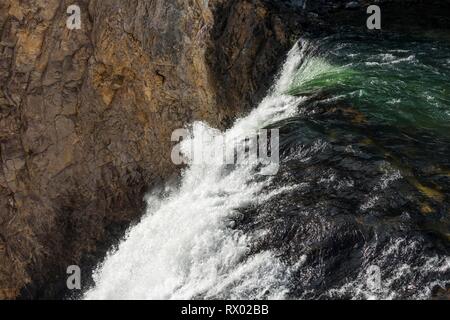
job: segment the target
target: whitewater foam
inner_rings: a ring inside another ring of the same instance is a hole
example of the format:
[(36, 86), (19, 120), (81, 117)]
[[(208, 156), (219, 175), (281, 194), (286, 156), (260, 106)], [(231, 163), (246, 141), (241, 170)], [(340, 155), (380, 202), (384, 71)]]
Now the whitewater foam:
[[(249, 246), (252, 235), (233, 228), (233, 221), (239, 214), (236, 209), (263, 201), (272, 195), (261, 192), (270, 182), (270, 177), (255, 180), (256, 163), (237, 164), (232, 170), (219, 163), (190, 164), (182, 174), (180, 186), (161, 199), (157, 194), (147, 195), (148, 210), (138, 225), (130, 229), (124, 241), (119, 245), (117, 250), (109, 253), (103, 264), (99, 266), (93, 276), (96, 285), (85, 293), (84, 299), (182, 299), (205, 298), (258, 299), (267, 298), (277, 299), (285, 297), (289, 274), (287, 267), (269, 250), (249, 257)], [(292, 115), (302, 98), (289, 96), (284, 94), (292, 81), (302, 60), (302, 52), (297, 44), (289, 53), (278, 80), (262, 103), (246, 117), (238, 120), (232, 128), (223, 133), (209, 128), (206, 124), (198, 122), (191, 125), (192, 135), (183, 144), (199, 144), (202, 134), (206, 130), (227, 140), (234, 139)], [(214, 142), (207, 146), (202, 143), (202, 147), (215, 148)], [(188, 160), (189, 152), (184, 150)]]

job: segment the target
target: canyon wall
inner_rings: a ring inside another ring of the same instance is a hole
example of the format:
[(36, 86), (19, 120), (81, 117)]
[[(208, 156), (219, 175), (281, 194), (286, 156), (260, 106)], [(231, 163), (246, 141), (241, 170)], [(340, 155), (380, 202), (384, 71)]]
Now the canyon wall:
[[(171, 132), (196, 120), (206, 121), (217, 128), (225, 127), (238, 115), (255, 105), (266, 90), (285, 52), (290, 46), (280, 10), (267, 1), (183, 0), (2, 0), (0, 6), (0, 298), (42, 298), (61, 297), (65, 292), (65, 272), (69, 265), (81, 265), (83, 270), (94, 265), (112, 243), (122, 236), (125, 228), (144, 212), (144, 193), (178, 171), (170, 162)], [(76, 3), (81, 9), (81, 30), (71, 30), (66, 27), (67, 7)], [(289, 19), (294, 19), (295, 13), (288, 13)]]
[[(226, 128), (238, 116), (253, 108), (264, 95), (286, 53), (303, 29), (314, 30), (351, 20), (365, 26), (364, 6), (371, 1), (210, 0), (1, 0), (0, 5), (0, 299), (63, 297), (66, 293), (66, 268), (70, 265), (80, 265), (88, 283), (91, 269), (112, 245), (123, 236), (124, 230), (144, 212), (143, 197), (148, 190), (159, 185), (180, 170), (170, 162), (171, 132), (196, 120), (205, 121), (218, 128)], [(67, 9), (73, 3), (81, 8), (81, 30), (70, 30), (66, 27)], [(428, 1), (381, 1), (395, 3), (412, 2), (430, 6)], [(330, 12), (337, 12), (335, 18), (330, 18)]]

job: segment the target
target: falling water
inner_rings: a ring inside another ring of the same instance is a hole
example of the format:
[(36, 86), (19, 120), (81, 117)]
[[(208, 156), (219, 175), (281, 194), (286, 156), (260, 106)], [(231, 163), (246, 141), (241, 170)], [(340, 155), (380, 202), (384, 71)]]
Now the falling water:
[[(392, 41), (365, 40), (359, 37), (302, 40), (290, 51), (277, 79), (265, 99), (247, 116), (237, 120), (229, 130), (220, 132), (199, 121), (191, 125), (191, 137), (180, 145), (190, 163), (183, 172), (179, 185), (170, 188), (163, 198), (157, 193), (147, 195), (147, 211), (139, 224), (131, 228), (117, 249), (111, 251), (93, 275), (95, 285), (83, 295), (87, 299), (218, 299), (348, 298), (367, 299), (427, 298), (450, 284), (449, 229), (450, 162), (449, 117), (450, 46), (436, 41), (420, 41), (396, 38)], [(281, 135), (281, 170), (276, 176), (258, 175), (262, 168), (254, 161), (229, 167), (220, 160), (199, 164), (193, 161), (189, 146), (211, 150), (221, 147), (214, 138), (230, 141), (265, 127), (278, 127)], [(374, 267), (381, 272), (379, 288), (368, 287), (367, 271)], [(204, 140), (205, 136), (213, 137), (207, 145)]]

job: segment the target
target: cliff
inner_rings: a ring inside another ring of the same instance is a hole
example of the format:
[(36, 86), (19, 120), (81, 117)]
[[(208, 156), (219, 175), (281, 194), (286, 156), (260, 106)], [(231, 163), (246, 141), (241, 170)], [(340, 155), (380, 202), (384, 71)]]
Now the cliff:
[[(82, 266), (84, 280), (89, 281), (90, 270), (113, 244), (123, 236), (124, 230), (142, 214), (144, 209), (143, 197), (149, 189), (160, 184), (179, 170), (170, 162), (171, 132), (196, 120), (202, 120), (220, 128), (227, 127), (233, 119), (256, 105), (269, 87), (281, 61), (303, 28), (315, 29), (350, 20), (349, 10), (361, 9), (369, 1), (357, 1), (348, 8), (349, 1), (184, 0), (1, 0), (0, 5), (0, 298), (51, 298), (65, 296), (66, 267), (74, 264)], [(81, 8), (81, 30), (70, 30), (66, 27), (67, 7), (75, 3)], [(358, 24), (364, 23), (365, 15), (352, 10)], [(341, 12), (334, 20), (329, 18), (330, 12)]]
[[(143, 197), (147, 190), (163, 181), (177, 170), (170, 162), (171, 132), (195, 120), (206, 121), (217, 127), (224, 127), (236, 116), (252, 107), (266, 90), (280, 61), (290, 45), (280, 9), (264, 1), (94, 0), (71, 1), (57, 0), (5, 0), (0, 3), (0, 158), (0, 298), (48, 298), (64, 295), (66, 267), (73, 264), (91, 268), (113, 243), (122, 236), (125, 228), (142, 214), (144, 208)], [(81, 8), (81, 30), (70, 30), (66, 27), (67, 9), (74, 2)], [(295, 20), (294, 13), (286, 13), (283, 17)]]

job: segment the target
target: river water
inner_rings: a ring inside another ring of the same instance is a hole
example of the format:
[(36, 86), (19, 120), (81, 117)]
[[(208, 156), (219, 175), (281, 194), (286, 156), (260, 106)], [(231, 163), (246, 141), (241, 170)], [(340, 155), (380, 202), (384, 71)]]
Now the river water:
[(229, 139), (262, 128), (280, 129), (281, 170), (274, 176), (260, 175), (261, 166), (255, 161), (230, 167), (220, 161), (187, 165), (177, 186), (167, 186), (165, 192), (150, 193), (147, 198), (148, 208), (142, 220), (128, 231), (124, 239), (94, 272), (95, 285), (84, 294), (85, 299), (418, 299), (437, 297), (445, 293), (450, 283), (450, 44), (443, 39), (422, 36), (417, 38), (394, 35), (374, 38), (353, 34), (299, 40), (289, 53), (272, 88), (260, 105), (245, 117), (237, 120), (229, 130), (221, 132), (199, 122), (190, 125), (192, 137), (187, 142), (213, 150), (217, 145), (200, 143), (205, 134)]

